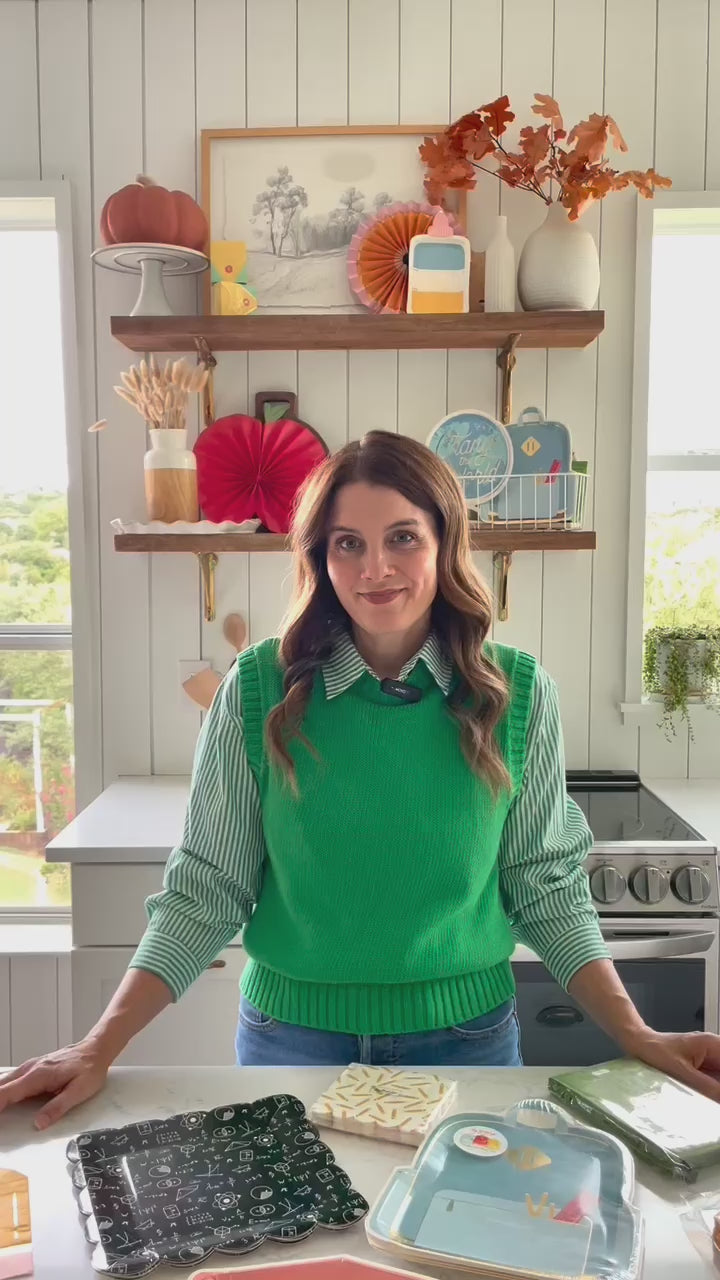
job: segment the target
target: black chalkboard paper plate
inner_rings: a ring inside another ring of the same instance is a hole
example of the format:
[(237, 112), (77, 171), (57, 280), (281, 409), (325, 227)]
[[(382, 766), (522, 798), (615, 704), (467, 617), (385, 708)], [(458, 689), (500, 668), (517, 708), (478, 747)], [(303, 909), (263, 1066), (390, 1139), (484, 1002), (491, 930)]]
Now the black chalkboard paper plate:
[(78, 1204), (85, 1221), (85, 1235), (93, 1247), (92, 1266), (102, 1274), (132, 1278), (144, 1276), (161, 1263), (196, 1267), (214, 1252), (242, 1255), (260, 1247), (266, 1239), (290, 1243), (308, 1237), (316, 1228), (343, 1229), (365, 1217), (369, 1207), (318, 1135), (297, 1097), (274, 1095), (249, 1104), (227, 1105), (205, 1112), (196, 1111), (108, 1130), (83, 1133), (68, 1144), (67, 1153)]

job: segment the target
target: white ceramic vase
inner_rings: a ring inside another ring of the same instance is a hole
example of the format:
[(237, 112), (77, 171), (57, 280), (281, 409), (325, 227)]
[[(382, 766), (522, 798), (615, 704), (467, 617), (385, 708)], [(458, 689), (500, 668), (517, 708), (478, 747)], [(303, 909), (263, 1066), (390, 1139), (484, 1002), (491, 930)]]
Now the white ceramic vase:
[(486, 312), (513, 312), (515, 308), (516, 284), (515, 253), (507, 232), (507, 216), (501, 215), (496, 218), (495, 231), (488, 245), (485, 256), (485, 273), (484, 308)]
[(148, 519), (172, 523), (179, 520), (195, 522), (198, 518), (196, 459), (192, 450), (187, 448), (187, 429), (149, 429), (151, 447), (144, 455), (145, 488)]
[(524, 310), (580, 309), (588, 310), (594, 307), (599, 292), (600, 272), (597, 248), (592, 234), (582, 226), (581, 221), (570, 222), (563, 206), (555, 202), (549, 206), (544, 223), (528, 237), (520, 256), (518, 272), (518, 293)]

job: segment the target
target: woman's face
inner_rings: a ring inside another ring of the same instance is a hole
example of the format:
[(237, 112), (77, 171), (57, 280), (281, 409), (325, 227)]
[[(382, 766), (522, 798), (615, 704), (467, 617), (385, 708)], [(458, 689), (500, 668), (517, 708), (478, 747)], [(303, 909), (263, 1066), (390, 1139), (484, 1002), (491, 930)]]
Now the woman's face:
[(342, 487), (337, 494), (330, 515), (327, 539), (327, 569), (336, 595), (356, 626), (369, 634), (400, 633), (410, 630), (428, 615), (437, 591), (437, 568), (438, 538), (433, 518), (392, 488), (353, 483)]

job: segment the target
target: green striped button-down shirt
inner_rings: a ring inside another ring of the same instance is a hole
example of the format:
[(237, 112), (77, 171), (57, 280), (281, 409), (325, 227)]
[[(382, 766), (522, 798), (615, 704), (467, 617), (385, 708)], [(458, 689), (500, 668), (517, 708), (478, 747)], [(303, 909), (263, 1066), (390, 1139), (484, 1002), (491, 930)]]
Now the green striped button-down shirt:
[[(182, 841), (172, 852), (166, 868), (163, 891), (148, 900), (149, 926), (130, 965), (160, 976), (177, 999), (238, 934), (250, 918), (261, 888), (265, 850), (260, 796), (245, 751), (239, 679), (232, 668), (218, 691), (199, 735)], [(583, 814), (566, 792), (563, 742), (556, 685), (542, 668), (538, 668), (528, 726), (524, 778), (505, 821), (498, 855), (502, 900), (517, 940), (533, 949), (564, 988), (582, 965), (609, 955), (591, 899), (584, 862), (593, 841)], [(322, 671), (327, 699), (338, 698), (369, 669), (348, 637), (339, 643)], [(450, 687), (452, 668), (432, 633), (416, 656), (404, 666), (399, 679), (406, 679), (421, 660), (446, 695)]]

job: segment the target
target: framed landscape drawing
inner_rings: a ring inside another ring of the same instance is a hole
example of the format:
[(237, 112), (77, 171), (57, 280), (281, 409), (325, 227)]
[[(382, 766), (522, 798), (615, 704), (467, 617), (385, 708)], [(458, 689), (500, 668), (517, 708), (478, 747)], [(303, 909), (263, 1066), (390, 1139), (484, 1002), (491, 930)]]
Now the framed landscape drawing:
[[(364, 310), (351, 293), (347, 278), (347, 249), (361, 219), (396, 201), (425, 201), (423, 166), (417, 150), (423, 138), (442, 129), (440, 125), (402, 125), (203, 130), (201, 135), (202, 201), (210, 229), (210, 241), (246, 245), (245, 283), (266, 313), (338, 312), (349, 313)], [(449, 192), (448, 205), (464, 224), (464, 193)], [(205, 309), (210, 310), (210, 283), (206, 276)]]

